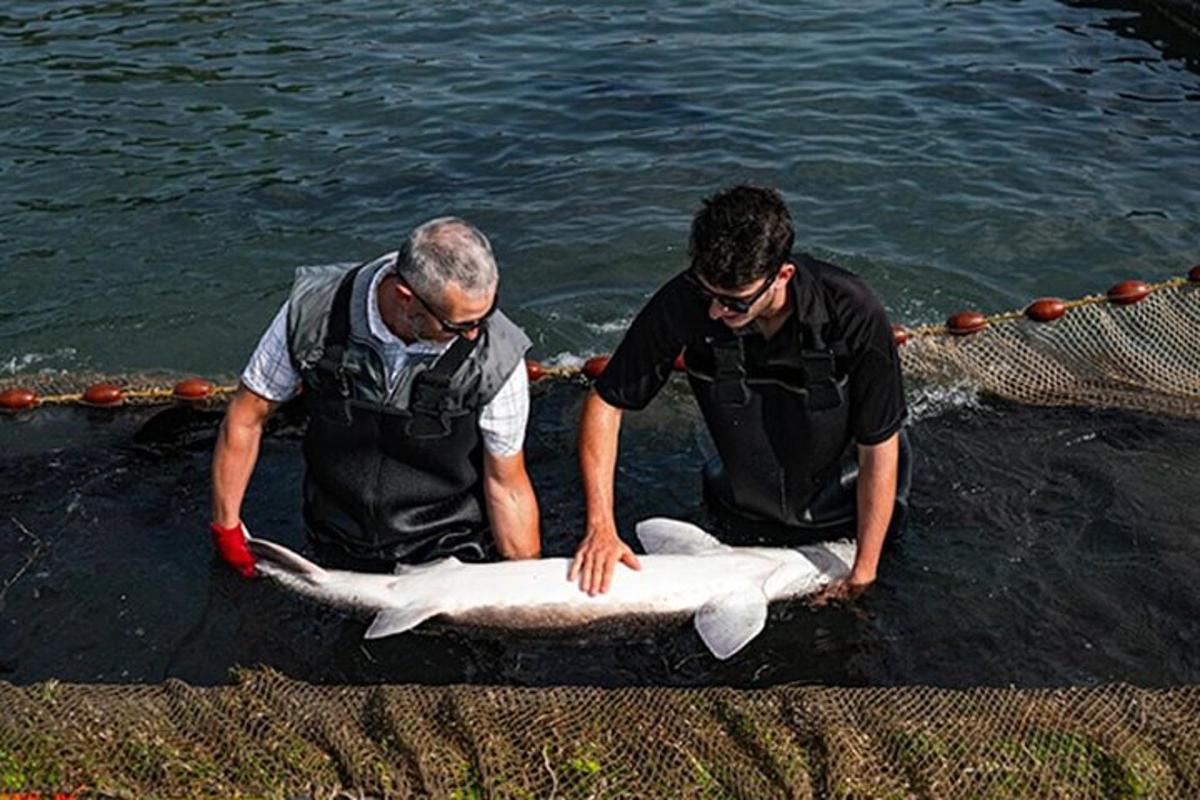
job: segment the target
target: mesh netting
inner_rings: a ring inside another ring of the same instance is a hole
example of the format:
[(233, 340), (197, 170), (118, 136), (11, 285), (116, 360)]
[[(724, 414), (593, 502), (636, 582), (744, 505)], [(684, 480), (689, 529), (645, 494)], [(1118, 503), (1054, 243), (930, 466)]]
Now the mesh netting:
[(0, 791), (79, 791), (123, 797), (244, 796), (327, 797), (343, 791), (390, 797), (482, 798), (812, 798), (1181, 798), (1200, 794), (1200, 688), (1150, 690), (1123, 685), (1053, 690), (783, 687), (765, 690), (639, 688), (373, 687), (311, 686), (268, 671), (242, 671), (233, 687), (197, 688), (175, 681), (153, 686), (107, 686), (48, 683), (19, 688), (0, 683)]
[[(1015, 402), (1042, 405), (1074, 405), (1141, 410), (1200, 420), (1200, 283), (1179, 279), (1152, 286), (1146, 298), (1129, 305), (1115, 305), (1099, 295), (1065, 303), (1067, 314), (1052, 322), (1033, 322), (1017, 311), (990, 316), (983, 330), (963, 336), (951, 335), (943, 325), (917, 327), (900, 350), (906, 376), (941, 385), (967, 385)], [(0, 392), (17, 387), (33, 390), (43, 404), (87, 403), (86, 389), (100, 382), (121, 388), (124, 403), (160, 403), (178, 399), (178, 374), (146, 372), (110, 375), (42, 371), (0, 378)], [(593, 376), (603, 369), (604, 357), (597, 357), (580, 367), (548, 367), (531, 361), (531, 379), (575, 377), (582, 372)], [(205, 389), (203, 403), (221, 403), (235, 388), (234, 382), (227, 379)]]
[(937, 328), (919, 332), (900, 349), (906, 374), (940, 384), (966, 383), (1010, 400), (1039, 405), (1075, 405), (1142, 410), (1200, 419), (1200, 284), (1169, 283), (1134, 305), (1113, 305), (1098, 297), (1076, 302), (1062, 318), (1051, 322), (1035, 322), (1016, 315), (1001, 315), (979, 333), (954, 337)]

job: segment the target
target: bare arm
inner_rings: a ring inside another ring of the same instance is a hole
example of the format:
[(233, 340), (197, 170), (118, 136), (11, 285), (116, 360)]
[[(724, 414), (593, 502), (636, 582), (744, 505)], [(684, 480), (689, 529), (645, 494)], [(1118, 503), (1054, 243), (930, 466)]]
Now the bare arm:
[(858, 445), (859, 474), (857, 488), (857, 553), (855, 563), (848, 580), (851, 585), (866, 586), (875, 580), (883, 545), (894, 509), (897, 488), (899, 449), (899, 435), (895, 434), (877, 445)]
[(212, 499), (212, 520), (218, 527), (231, 528), (239, 525), (242, 502), (258, 456), (262, 433), (266, 420), (279, 404), (257, 395), (242, 383), (230, 402), (219, 432), (213, 458)]
[(540, 557), (539, 512), (536, 497), (526, 469), (523, 451), (507, 458), (484, 451), (484, 495), (492, 532), (501, 555), (506, 559), (531, 559)]
[(849, 599), (859, 594), (875, 581), (883, 545), (894, 510), (898, 475), (899, 451), (899, 435), (895, 434), (877, 445), (858, 445), (859, 472), (856, 490), (857, 516), (857, 555), (849, 576), (831, 584), (811, 599), (811, 604), (819, 606), (832, 601)]
[(579, 579), (581, 590), (593, 595), (609, 590), (613, 573), (619, 561), (634, 569), (640, 569), (640, 564), (631, 549), (621, 541), (617, 533), (613, 506), (615, 470), (622, 410), (605, 402), (593, 388), (585, 400), (581, 419), (578, 446), (587, 517), (586, 534), (576, 553), (569, 572), (569, 581)]

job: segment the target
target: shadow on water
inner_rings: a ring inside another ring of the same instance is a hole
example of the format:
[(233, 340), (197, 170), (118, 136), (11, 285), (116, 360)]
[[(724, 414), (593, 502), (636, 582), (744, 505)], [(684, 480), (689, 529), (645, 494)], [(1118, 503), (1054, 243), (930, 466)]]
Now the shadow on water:
[(1200, 43), (1200, 4), (1186, 0), (1166, 0), (1160, 3), (1125, 0), (1064, 0), (1064, 5), (1076, 8), (1094, 9), (1119, 12), (1092, 25), (1099, 29), (1111, 32), (1125, 39), (1146, 42), (1160, 52), (1163, 60), (1181, 61), (1189, 71), (1200, 74), (1200, 59), (1197, 48)]
[[(45, 409), (25, 419), (1, 419), (0, 552), (0, 678), (22, 684), (52, 678), (75, 681), (140, 682), (176, 677), (198, 684), (224, 683), (232, 666), (263, 663), (312, 682), (387, 682), (628, 685), (636, 684), (761, 686), (794, 681), (837, 684), (1042, 685), (1121, 681), (1160, 686), (1200, 681), (1200, 602), (1191, 589), (1200, 577), (1199, 509), (1190, 501), (1200, 453), (1200, 424), (1131, 413), (1021, 407), (995, 403), (954, 408), (912, 426), (916, 455), (913, 520), (908, 534), (887, 556), (879, 584), (855, 606), (814, 611), (799, 603), (774, 608), (766, 632), (728, 663), (714, 661), (687, 624), (573, 638), (467, 632), (433, 624), (417, 632), (367, 644), (359, 640), (366, 623), (294, 598), (265, 581), (245, 581), (213, 561), (206, 531), (210, 453), (219, 413), (187, 410), (127, 410), (112, 415)], [(621, 527), (652, 514), (684, 516), (699, 514), (701, 449), (690, 398), (674, 384), (648, 411), (626, 417), (618, 490)], [(538, 393), (527, 448), (543, 511), (547, 555), (569, 555), (583, 520), (574, 454), (575, 423), (583, 391), (561, 383)], [(302, 467), (295, 425), (286, 420), (265, 440), (246, 512), (252, 531), (302, 547), (299, 488)]]

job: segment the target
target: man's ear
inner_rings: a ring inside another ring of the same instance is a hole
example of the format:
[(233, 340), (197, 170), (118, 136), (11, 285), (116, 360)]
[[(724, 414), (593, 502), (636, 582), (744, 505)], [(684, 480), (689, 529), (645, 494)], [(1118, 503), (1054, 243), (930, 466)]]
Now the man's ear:
[(780, 268), (777, 276), (785, 282), (789, 281), (792, 278), (796, 271), (796, 266), (790, 261), (784, 263)]
[(393, 276), (392, 280), (395, 290), (400, 298), (407, 300), (411, 300), (414, 296), (410, 287), (403, 281)]

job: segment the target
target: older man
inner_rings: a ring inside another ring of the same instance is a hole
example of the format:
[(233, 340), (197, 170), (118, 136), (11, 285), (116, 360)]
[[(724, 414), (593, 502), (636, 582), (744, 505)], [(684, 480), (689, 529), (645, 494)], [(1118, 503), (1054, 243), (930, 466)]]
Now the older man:
[(245, 546), (241, 509), (266, 419), (278, 405), (300, 393), (310, 414), (303, 447), (306, 464), (303, 507), (307, 534), (318, 559), (331, 566), (387, 572), (398, 562), (415, 563), (450, 555), (466, 560), (538, 557), (540, 550), (537, 503), (524, 463), (523, 444), (529, 404), (524, 355), (531, 342), (497, 307), (497, 268), (488, 238), (464, 220), (440, 217), (415, 228), (402, 249), (353, 268), (323, 267), (298, 269), (292, 291), (252, 356), (226, 414), (214, 452), (212, 532), (219, 556), (249, 578), (255, 563)]
[(691, 268), (669, 280), (641, 311), (585, 402), (580, 431), (580, 460), (587, 505), (587, 532), (572, 564), (571, 577), (591, 594), (607, 591), (617, 562), (637, 569), (637, 557), (617, 536), (613, 508), (613, 483), (622, 410), (643, 408), (663, 386), (682, 350), (690, 384), (720, 456), (704, 469), (705, 494), (713, 508), (737, 529), (757, 528), (779, 544), (796, 544), (854, 535), (859, 545), (850, 576), (830, 586), (821, 601), (855, 595), (875, 580), (884, 538), (903, 524), (910, 478), (904, 423), (906, 410), (899, 360), (886, 314), (864, 281), (845, 270), (792, 250), (794, 234), (789, 211), (778, 191), (739, 185), (708, 198), (693, 219), (690, 244)]

